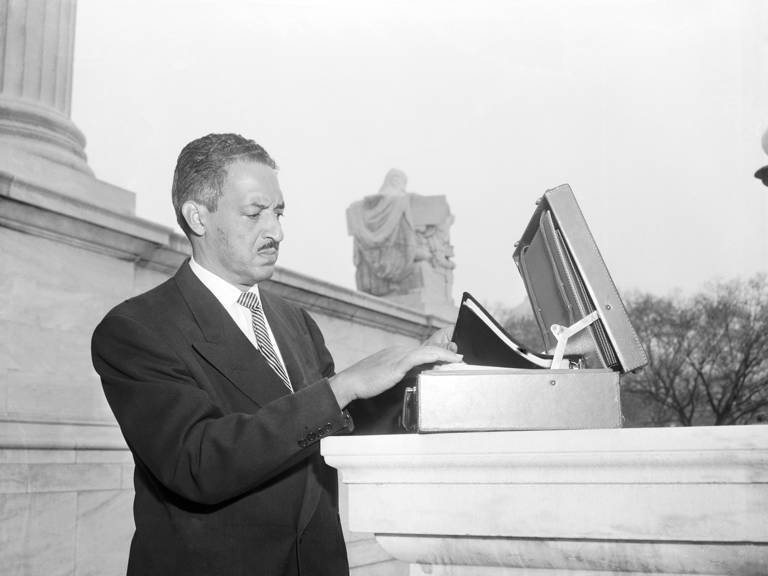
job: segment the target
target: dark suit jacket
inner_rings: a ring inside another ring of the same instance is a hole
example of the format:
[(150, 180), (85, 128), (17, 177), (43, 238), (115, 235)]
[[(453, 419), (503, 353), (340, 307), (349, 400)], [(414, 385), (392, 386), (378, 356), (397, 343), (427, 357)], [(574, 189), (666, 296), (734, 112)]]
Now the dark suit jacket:
[(135, 532), (131, 546), (128, 574), (139, 576), (200, 576), (337, 575), (349, 573), (337, 506), (337, 481), (335, 471), (325, 465), (319, 454), (318, 439), (351, 427), (350, 417), (340, 410), (326, 378), (333, 374), (333, 363), (319, 330), (307, 313), (265, 290), (261, 291), (264, 308), (296, 392), (291, 395), (214, 297), (185, 263), (174, 277), (151, 291), (117, 305), (96, 328), (92, 343), (93, 362), (135, 461)]

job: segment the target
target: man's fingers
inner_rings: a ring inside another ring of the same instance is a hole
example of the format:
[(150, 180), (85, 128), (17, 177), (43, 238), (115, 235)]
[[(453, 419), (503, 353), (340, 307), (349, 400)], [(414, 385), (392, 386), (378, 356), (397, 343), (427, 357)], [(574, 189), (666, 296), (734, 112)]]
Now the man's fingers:
[(411, 367), (421, 364), (425, 364), (439, 362), (454, 363), (462, 361), (463, 356), (449, 349), (433, 345), (429, 345), (419, 347), (410, 355), (411, 361)]
[(383, 350), (362, 360), (337, 374), (330, 379), (331, 388), (339, 404), (343, 408), (351, 401), (357, 398), (368, 398), (379, 394), (397, 383), (415, 367), (428, 364), (443, 363), (457, 363), (462, 361), (463, 356), (446, 347), (437, 345), (425, 345), (414, 348), (395, 346)]

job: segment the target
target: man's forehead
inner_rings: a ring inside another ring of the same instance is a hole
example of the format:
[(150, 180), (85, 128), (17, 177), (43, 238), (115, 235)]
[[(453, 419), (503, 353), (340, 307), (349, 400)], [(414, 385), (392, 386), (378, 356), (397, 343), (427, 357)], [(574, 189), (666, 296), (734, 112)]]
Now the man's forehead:
[(226, 165), (225, 169), (227, 177), (247, 176), (254, 177), (260, 177), (277, 180), (277, 171), (268, 165), (260, 161), (247, 158), (238, 158), (232, 160)]
[(223, 192), (230, 191), (241, 197), (242, 201), (254, 202), (258, 201), (263, 203), (274, 204), (283, 202), (282, 192), (277, 177), (276, 171), (269, 166), (255, 161), (237, 161), (228, 166), (225, 180), (223, 184)]

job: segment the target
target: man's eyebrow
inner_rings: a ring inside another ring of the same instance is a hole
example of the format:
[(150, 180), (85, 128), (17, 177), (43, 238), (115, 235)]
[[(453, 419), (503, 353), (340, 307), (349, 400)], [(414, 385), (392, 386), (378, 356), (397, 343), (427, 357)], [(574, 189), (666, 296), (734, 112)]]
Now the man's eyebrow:
[[(254, 200), (247, 203), (244, 207), (256, 207), (262, 209), (266, 209), (270, 207), (270, 204), (259, 200)], [(279, 209), (281, 210), (285, 209), (285, 202), (281, 201), (275, 205), (275, 209)]]

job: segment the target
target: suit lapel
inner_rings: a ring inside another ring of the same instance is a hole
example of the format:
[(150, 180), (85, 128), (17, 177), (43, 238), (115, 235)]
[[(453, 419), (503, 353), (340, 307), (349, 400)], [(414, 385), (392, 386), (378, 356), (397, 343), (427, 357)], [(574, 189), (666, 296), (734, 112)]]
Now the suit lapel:
[(288, 391), (280, 379), (241, 331), (220, 303), (191, 270), (188, 261), (184, 263), (175, 276), (175, 280), (200, 330), (202, 337), (192, 343), (197, 352), (202, 356), (244, 394), (257, 404), (264, 405), (284, 395)]

